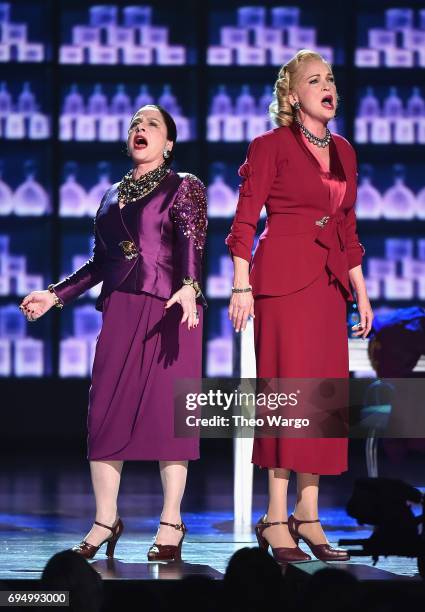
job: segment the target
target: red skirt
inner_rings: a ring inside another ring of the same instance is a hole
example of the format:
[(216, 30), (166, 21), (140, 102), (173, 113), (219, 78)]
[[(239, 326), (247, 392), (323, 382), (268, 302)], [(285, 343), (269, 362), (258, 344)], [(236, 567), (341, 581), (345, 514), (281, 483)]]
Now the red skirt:
[[(254, 337), (258, 378), (348, 378), (349, 374), (346, 317), (346, 301), (337, 280), (331, 281), (326, 267), (322, 274), (309, 286), (293, 294), (282, 296), (264, 296), (255, 298)], [(339, 474), (347, 470), (348, 442), (347, 438), (265, 438), (255, 437), (254, 442), (252, 462), (262, 467), (275, 468), (284, 468), (303, 473), (328, 474)]]

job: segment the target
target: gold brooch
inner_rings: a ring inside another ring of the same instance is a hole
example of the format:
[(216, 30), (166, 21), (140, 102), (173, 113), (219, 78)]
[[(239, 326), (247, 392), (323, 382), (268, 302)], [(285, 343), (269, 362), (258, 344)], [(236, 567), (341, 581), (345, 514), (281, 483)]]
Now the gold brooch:
[(321, 227), (324, 227), (328, 221), (330, 217), (329, 216), (325, 216), (320, 219), (315, 221), (315, 224)]
[(138, 253), (136, 246), (133, 241), (121, 241), (119, 244), (123, 252), (126, 259), (130, 260), (136, 257), (137, 257)]

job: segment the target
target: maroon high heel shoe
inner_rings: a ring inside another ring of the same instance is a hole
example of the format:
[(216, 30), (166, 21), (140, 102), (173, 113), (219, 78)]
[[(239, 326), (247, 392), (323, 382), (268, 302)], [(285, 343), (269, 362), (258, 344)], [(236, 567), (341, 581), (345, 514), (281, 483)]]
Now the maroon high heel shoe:
[(160, 521), (159, 525), (167, 525), (173, 527), (177, 530), (182, 531), (182, 536), (178, 545), (164, 545), (155, 543), (151, 545), (147, 554), (148, 560), (151, 561), (177, 561), (181, 560), (181, 551), (184, 538), (188, 530), (183, 522), (180, 524), (173, 524), (166, 522)]
[[(311, 560), (310, 556), (299, 548), (297, 543), (296, 548), (287, 547), (272, 548), (273, 558), (279, 563), (298, 562)], [(267, 551), (270, 545), (263, 535), (263, 531), (268, 527), (273, 525), (288, 524), (288, 521), (264, 522), (264, 516), (259, 519), (259, 520), (255, 526), (255, 532), (260, 549)]]
[(120, 517), (118, 518), (112, 527), (96, 521), (93, 523), (108, 529), (112, 532), (110, 536), (104, 540), (97, 546), (83, 540), (78, 545), (74, 546), (71, 550), (80, 554), (87, 559), (92, 559), (96, 554), (100, 547), (107, 541), (106, 556), (109, 558), (113, 558), (116, 544), (124, 529), (124, 525)]
[(295, 542), (298, 544), (300, 538), (307, 544), (316, 558), (322, 561), (346, 561), (350, 560), (350, 554), (344, 549), (332, 547), (330, 544), (313, 544), (307, 537), (303, 536), (299, 533), (299, 526), (304, 523), (309, 523), (320, 522), (320, 519), (310, 520), (299, 520), (291, 514), (288, 519), (288, 527), (291, 535)]

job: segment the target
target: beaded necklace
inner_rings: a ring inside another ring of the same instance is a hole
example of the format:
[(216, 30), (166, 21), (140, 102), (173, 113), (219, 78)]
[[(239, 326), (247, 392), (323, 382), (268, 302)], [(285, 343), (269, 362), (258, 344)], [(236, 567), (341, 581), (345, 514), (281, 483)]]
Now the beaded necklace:
[(295, 121), (303, 133), (309, 141), (317, 146), (321, 147), (325, 147), (329, 144), (331, 137), (331, 133), (326, 126), (326, 132), (325, 137), (321, 138), (317, 137), (302, 124), (296, 116)]
[(143, 175), (135, 181), (132, 176), (132, 170), (125, 174), (118, 186), (118, 198), (119, 202), (124, 202), (124, 206), (140, 199), (147, 195), (155, 188), (170, 171), (170, 170), (164, 161), (161, 165)]

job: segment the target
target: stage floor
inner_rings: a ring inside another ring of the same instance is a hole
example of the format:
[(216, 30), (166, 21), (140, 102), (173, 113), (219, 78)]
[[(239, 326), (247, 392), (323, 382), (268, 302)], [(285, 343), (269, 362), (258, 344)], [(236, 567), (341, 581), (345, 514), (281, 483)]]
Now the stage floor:
[[(221, 580), (229, 559), (236, 550), (257, 545), (253, 530), (243, 533), (234, 532), (231, 466), (207, 459), (191, 463), (182, 516), (189, 529), (182, 551), (184, 563), (178, 564), (147, 562), (146, 554), (155, 534), (162, 498), (158, 469), (154, 463), (129, 462), (124, 465), (119, 502), (119, 511), (125, 525), (125, 531), (116, 548), (114, 562), (108, 562), (102, 548), (92, 562), (105, 579), (176, 579), (195, 573)], [(94, 505), (87, 462), (83, 459), (65, 456), (30, 456), (11, 459), (2, 458), (3, 473), (0, 479), (0, 526), (1, 530), (0, 551), (0, 580), (38, 579), (48, 559), (57, 552), (69, 548), (80, 541), (89, 529), (94, 517)], [(330, 542), (336, 545), (340, 538), (367, 538), (371, 530), (362, 528), (344, 510), (355, 477), (366, 475), (359, 456), (357, 470), (338, 477), (321, 477), (321, 518)], [(418, 576), (416, 559), (401, 557), (381, 558), (376, 567), (400, 576)], [(253, 525), (265, 511), (266, 493), (266, 471), (255, 470), (253, 509)], [(415, 486), (420, 486), (425, 482), (418, 480), (423, 457), (413, 457), (409, 479), (404, 471), (404, 479)], [(371, 557), (354, 557), (350, 564), (373, 565)], [(403, 477), (397, 473), (402, 466), (391, 466), (380, 475)], [(294, 505), (294, 482), (290, 482), (289, 509)], [(308, 552), (308, 547), (301, 543), (301, 547)], [(414, 513), (421, 512), (418, 506)]]

